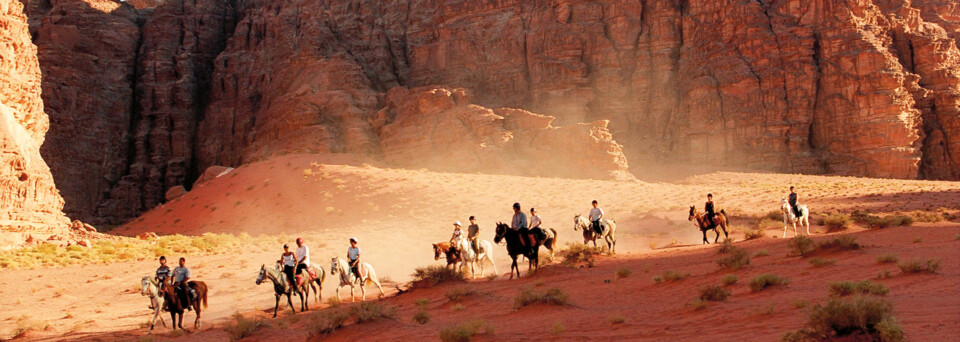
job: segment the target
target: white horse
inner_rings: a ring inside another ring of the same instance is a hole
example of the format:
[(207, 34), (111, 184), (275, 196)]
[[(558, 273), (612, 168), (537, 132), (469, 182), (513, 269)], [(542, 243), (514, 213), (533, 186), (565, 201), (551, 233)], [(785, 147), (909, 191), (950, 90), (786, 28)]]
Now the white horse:
[(576, 214), (574, 220), (574, 231), (583, 229), (583, 236), (585, 245), (592, 240), (595, 248), (597, 245), (596, 240), (600, 238), (604, 239), (608, 246), (610, 253), (615, 253), (615, 247), (616, 241), (615, 237), (616, 225), (615, 221), (611, 219), (601, 219), (601, 224), (607, 228), (602, 235), (595, 232), (592, 227), (592, 223), (580, 214)]
[(154, 315), (150, 321), (151, 334), (158, 318), (163, 326), (166, 327), (165, 322), (160, 314), (163, 308), (164, 302), (164, 298), (159, 295), (159, 286), (154, 277), (148, 276), (143, 276), (141, 282), (141, 289), (140, 294), (149, 298), (154, 311)]
[(459, 271), (469, 263), (474, 280), (477, 278), (475, 271), (475, 265), (479, 264), (479, 267), (481, 272), (480, 277), (483, 277), (485, 273), (485, 265), (484, 261), (489, 261), (489, 263), (493, 265), (494, 270), (494, 274), (497, 274), (496, 265), (492, 258), (492, 244), (486, 240), (478, 240), (478, 248), (480, 252), (478, 253), (474, 251), (468, 239), (461, 237), (455, 243), (460, 253), (461, 263), (457, 270)]
[[(331, 275), (335, 275), (339, 274), (340, 283), (336, 289), (337, 300), (340, 300), (339, 290), (343, 287), (349, 285), (351, 290), (351, 301), (355, 301), (354, 288), (357, 278), (350, 269), (348, 262), (338, 257), (333, 257), (331, 261)], [(365, 300), (365, 286), (367, 282), (371, 282), (377, 286), (380, 292), (379, 298), (384, 297), (384, 292), (378, 279), (375, 271), (371, 265), (367, 263), (360, 263), (360, 272), (363, 277), (359, 284), (361, 291), (361, 301)]]
[(801, 216), (797, 217), (791, 208), (786, 198), (782, 198), (781, 203), (781, 208), (783, 213), (784, 229), (782, 238), (785, 238), (788, 224), (792, 222), (796, 237), (798, 235), (797, 228), (797, 222), (801, 222), (801, 228), (803, 228), (805, 223), (806, 227), (807, 235), (810, 235), (809, 228), (809, 212), (806, 205), (798, 205)]

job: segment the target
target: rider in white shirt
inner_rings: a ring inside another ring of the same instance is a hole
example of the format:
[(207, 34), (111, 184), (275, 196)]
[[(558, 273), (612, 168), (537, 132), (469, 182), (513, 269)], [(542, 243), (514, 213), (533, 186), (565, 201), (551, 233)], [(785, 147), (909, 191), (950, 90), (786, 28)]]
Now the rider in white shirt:
[(450, 241), (451, 245), (455, 245), (456, 241), (462, 238), (462, 234), (461, 223), (460, 221), (456, 221), (453, 225), (454, 225), (454, 229)]
[(296, 275), (301, 275), (303, 270), (307, 269), (310, 266), (309, 249), (307, 246), (303, 244), (303, 238), (297, 238), (296, 242), (297, 244), (296, 255), (299, 259), (296, 268)]
[(600, 220), (601, 220), (604, 214), (603, 210), (598, 207), (598, 201), (594, 200), (593, 199), (592, 204), (593, 208), (589, 211), (589, 218), (592, 224), (594, 231), (598, 234), (602, 234), (602, 229), (600, 224)]

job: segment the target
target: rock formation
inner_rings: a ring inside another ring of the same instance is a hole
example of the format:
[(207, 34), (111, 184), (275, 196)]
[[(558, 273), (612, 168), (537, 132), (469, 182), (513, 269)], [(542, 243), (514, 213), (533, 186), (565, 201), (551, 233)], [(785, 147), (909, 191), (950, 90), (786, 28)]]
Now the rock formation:
[[(513, 111), (487, 108), (512, 108), (554, 116), (557, 128), (546, 131), (594, 136), (600, 149), (615, 138), (635, 169), (658, 163), (691, 163), (795, 172), (907, 178), (960, 179), (960, 8), (954, 0), (764, 0), (753, 2), (656, 0), (636, 2), (597, 0), (410, 1), (311, 0), (267, 1), (164, 0), (136, 2), (141, 9), (112, 0), (20, 0), (28, 4), (31, 31), (35, 31), (52, 129), (50, 147), (43, 150), (76, 217), (118, 223), (162, 202), (167, 188), (190, 185), (209, 165), (231, 166), (292, 152), (361, 152), (407, 165), (431, 160), (391, 159), (391, 152), (404, 151), (389, 144), (409, 133), (389, 127), (424, 118), (384, 121), (402, 113), (410, 101), (391, 98), (390, 89), (437, 85), (451, 92), (456, 114), (482, 118), (466, 141), (475, 153), (478, 141), (516, 132), (508, 145), (525, 146), (523, 135), (509, 127)], [(77, 121), (106, 133), (101, 140), (63, 126)], [(505, 158), (482, 153), (464, 156), (466, 164)], [(72, 101), (71, 92), (92, 91), (89, 101)], [(459, 87), (471, 95), (470, 106), (456, 98)], [(605, 170), (619, 169), (617, 157), (605, 160)], [(72, 82), (69, 69), (85, 82)], [(491, 135), (477, 135), (476, 129), (490, 129)], [(416, 112), (431, 116), (448, 110)], [(519, 148), (485, 144), (515, 152)], [(516, 167), (504, 165), (504, 172), (516, 172)], [(581, 138), (569, 137), (555, 140), (574, 142)], [(525, 118), (524, 125), (542, 121)]]
[(0, 81), (0, 245), (20, 244), (26, 239), (33, 239), (28, 233), (47, 234), (66, 231), (71, 223), (62, 212), (64, 202), (55, 186), (50, 170), (40, 155), (40, 147), (50, 124), (40, 97), (41, 79), (35, 46), (31, 43), (27, 23), (20, 2), (13, 0), (0, 0)]

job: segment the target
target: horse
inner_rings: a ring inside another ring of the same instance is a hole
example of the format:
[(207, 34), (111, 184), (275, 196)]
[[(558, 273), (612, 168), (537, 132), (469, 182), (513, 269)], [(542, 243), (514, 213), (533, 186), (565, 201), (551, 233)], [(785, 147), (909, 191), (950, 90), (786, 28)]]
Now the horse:
[[(306, 276), (308, 280), (304, 281), (304, 284), (309, 285), (310, 289), (315, 295), (315, 301), (319, 303), (322, 298), (321, 290), (322, 292), (322, 283), (325, 279), (326, 273), (324, 269), (315, 263), (310, 263), (310, 270), (305, 270), (305, 272), (301, 274)], [(316, 273), (316, 277), (311, 279), (309, 273), (312, 269)], [(307, 299), (309, 299), (309, 293), (307, 293)]]
[(706, 231), (713, 229), (716, 234), (714, 243), (717, 243), (719, 236), (718, 226), (723, 230), (725, 237), (729, 237), (727, 229), (727, 220), (725, 214), (725, 212), (722, 208), (717, 216), (715, 224), (710, 226), (708, 221), (704, 214), (696, 210), (695, 206), (691, 206), (689, 212), (688, 221), (692, 221), (696, 219), (695, 225), (700, 229), (703, 234), (703, 244), (710, 244), (706, 236)]
[[(351, 289), (351, 301), (355, 301), (354, 289), (356, 277), (350, 269), (348, 262), (338, 257), (331, 258), (331, 275), (335, 275), (339, 273), (340, 283), (336, 289), (337, 299), (340, 300), (339, 290), (343, 287), (349, 285)], [(361, 301), (365, 300), (365, 286), (367, 282), (371, 282), (377, 286), (380, 292), (379, 298), (384, 297), (384, 292), (378, 279), (375, 271), (371, 265), (367, 263), (360, 263), (360, 271), (362, 278), (359, 285), (361, 292)]]
[(189, 281), (186, 286), (192, 288), (197, 292), (197, 299), (189, 299), (187, 303), (183, 303), (180, 297), (176, 292), (174, 285), (166, 281), (162, 286), (161, 291), (167, 304), (168, 311), (170, 312), (174, 331), (178, 327), (183, 330), (187, 330), (182, 327), (183, 315), (185, 308), (192, 307), (197, 315), (195, 321), (194, 328), (199, 329), (201, 326), (201, 302), (206, 309), (207, 305), (207, 298), (208, 288), (204, 282), (200, 281)]
[(791, 208), (786, 198), (782, 198), (781, 203), (781, 208), (783, 212), (784, 230), (782, 238), (785, 238), (788, 222), (792, 222), (796, 237), (797, 235), (797, 222), (799, 221), (802, 229), (806, 224), (807, 235), (810, 235), (809, 228), (809, 212), (806, 205), (798, 205), (798, 208), (801, 214), (798, 218)]
[(519, 255), (525, 256), (528, 260), (528, 269), (539, 269), (539, 248), (544, 241), (535, 241), (533, 248), (528, 248), (527, 246), (523, 246), (520, 240), (520, 234), (518, 230), (514, 230), (504, 223), (498, 222), (496, 226), (496, 235), (494, 239), (494, 243), (499, 244), (501, 240), (506, 240), (507, 251), (512, 260), (510, 275), (510, 279), (513, 279), (515, 270), (516, 276), (520, 278), (520, 273), (517, 261)]
[(460, 253), (461, 264), (458, 271), (464, 267), (469, 263), (471, 268), (471, 273), (474, 279), (477, 278), (474, 267), (478, 263), (481, 271), (480, 277), (483, 277), (485, 273), (484, 261), (490, 261), (488, 262), (494, 266), (494, 274), (497, 274), (495, 262), (494, 263), (492, 256), (492, 246), (490, 242), (486, 240), (478, 240), (478, 245), (479, 253), (473, 250), (468, 239), (462, 237), (456, 242), (456, 246)]
[(433, 247), (435, 255), (435, 260), (440, 260), (441, 255), (445, 255), (448, 267), (452, 265), (456, 266), (455, 265), (460, 262), (460, 253), (456, 246), (452, 246), (450, 242), (442, 242), (434, 244), (433, 243)]
[[(268, 279), (273, 283), (275, 292), (275, 310), (272, 318), (276, 318), (279, 306), (279, 301), (282, 296), (286, 295), (290, 307), (293, 313), (297, 313), (292, 303), (292, 291), (287, 281), (287, 277), (281, 272), (279, 262), (276, 267), (267, 270), (262, 263), (260, 271), (256, 280), (257, 285), (263, 284), (264, 279)], [(301, 300), (301, 312), (308, 310), (309, 292), (312, 283), (308, 281), (301, 284), (297, 290), (299, 296)], [(304, 298), (306, 294), (306, 299)]]
[(574, 216), (574, 230), (577, 231), (582, 229), (582, 232), (585, 246), (588, 242), (592, 241), (595, 248), (597, 245), (596, 240), (602, 237), (606, 243), (611, 253), (615, 253), (616, 237), (615, 239), (616, 223), (613, 219), (601, 219), (601, 227), (605, 226), (609, 229), (604, 230), (602, 234), (597, 234), (592, 227), (592, 223), (580, 214)]
[(142, 296), (146, 296), (150, 299), (154, 312), (153, 316), (150, 321), (150, 329), (152, 334), (156, 322), (158, 318), (163, 326), (166, 327), (165, 321), (160, 314), (164, 304), (164, 300), (160, 293), (159, 294), (160, 287), (155, 278), (150, 276), (143, 276), (141, 282), (141, 289), (140, 293)]

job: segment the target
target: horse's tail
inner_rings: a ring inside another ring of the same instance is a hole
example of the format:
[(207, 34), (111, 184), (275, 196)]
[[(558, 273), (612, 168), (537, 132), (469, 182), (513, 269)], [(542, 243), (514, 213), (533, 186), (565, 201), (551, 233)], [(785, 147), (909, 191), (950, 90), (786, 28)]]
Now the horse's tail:
[(203, 284), (203, 289), (201, 297), (202, 303), (204, 308), (207, 308), (208, 306), (207, 299), (209, 290), (205, 283), (201, 283)]
[(551, 249), (557, 245), (557, 241), (558, 237), (557, 231), (553, 228), (549, 228), (553, 235), (551, 246), (549, 246)]

